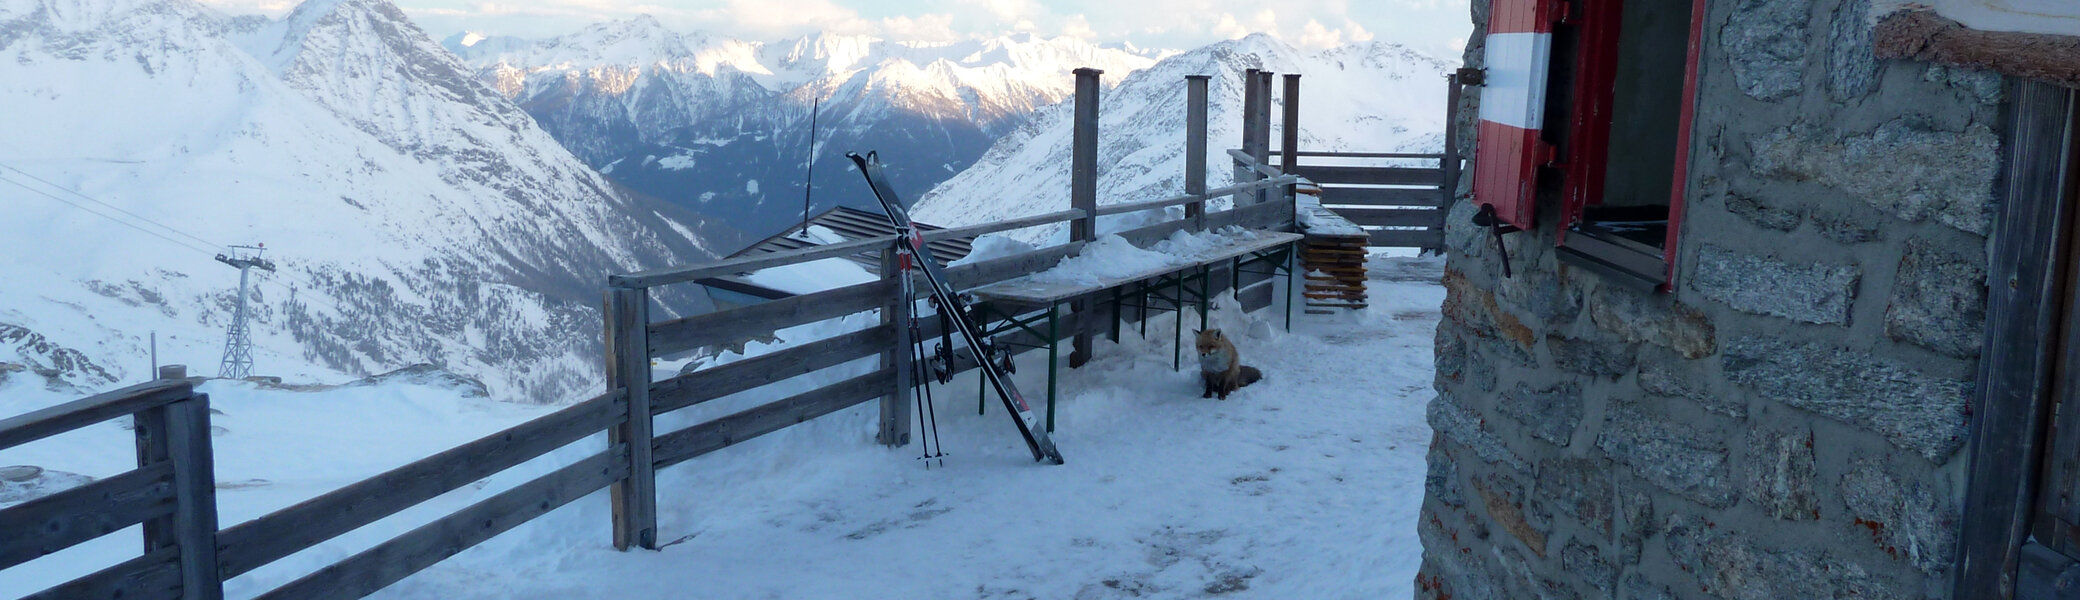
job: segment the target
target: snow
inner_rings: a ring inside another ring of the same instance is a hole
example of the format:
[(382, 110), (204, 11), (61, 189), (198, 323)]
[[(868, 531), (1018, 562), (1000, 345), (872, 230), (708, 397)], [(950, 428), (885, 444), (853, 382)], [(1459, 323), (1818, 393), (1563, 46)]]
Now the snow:
[[(377, 598), (591, 598), (610, 580), (618, 597), (1168, 597), (1245, 589), (1250, 597), (1408, 597), (1421, 552), (1415, 532), (1431, 435), (1423, 416), (1433, 369), (1429, 347), (1439, 318), (1441, 259), (1373, 259), (1373, 306), (1362, 314), (1294, 315), (1294, 332), (1280, 331), (1278, 309), (1241, 314), (1230, 295), (1219, 298), (1211, 319), (1268, 378), (1219, 401), (1199, 398), (1198, 375), (1170, 370), (1172, 317), (1153, 318), (1147, 337), (1100, 343), (1093, 363), (1062, 373), (1056, 440), (1069, 460), (1065, 466), (1035, 465), (999, 406), (975, 415), (972, 374), (935, 389), (935, 407), (945, 466), (925, 470), (916, 446), (890, 451), (872, 442), (876, 406), (871, 402), (703, 457), (659, 473), (661, 552), (611, 550), (606, 491), (597, 492), (383, 590)], [(407, 381), (296, 392), (215, 380), (205, 385), (226, 431), (215, 439), (223, 524), (232, 525), (551, 411), (469, 397), (454, 389)], [(227, 596), (244, 599), (604, 448), (598, 435), (231, 581)], [(0, 453), (0, 465), (31, 464), (62, 472), (107, 476), (131, 467), (130, 434), (111, 422)], [(23, 594), (137, 554), (135, 528), (0, 573), (0, 594)], [(871, 358), (659, 417), (658, 431), (669, 431), (871, 370)], [(879, 317), (865, 314), (788, 329), (717, 360), (727, 362), (873, 325)], [(16, 379), (0, 386), (0, 414), (17, 414), (73, 398)], [(1031, 352), (1014, 377), (1036, 402), (1046, 388), (1044, 358)]]
[(748, 180), (745, 187), (746, 193), (753, 194), (758, 194), (760, 188), (758, 180), (752, 179), (754, 180)]
[(1255, 233), (1231, 226), (1218, 231), (1198, 232), (1179, 231), (1145, 249), (1137, 247), (1118, 235), (1102, 235), (1083, 247), (1077, 255), (1065, 258), (1053, 268), (1028, 276), (1027, 280), (1037, 283), (1056, 283), (1083, 286), (1098, 286), (1110, 281), (1137, 277), (1162, 268), (1194, 264), (1200, 258), (1237, 240), (1255, 238)]
[(971, 242), (971, 250), (967, 255), (948, 263), (947, 267), (955, 267), (982, 261), (1010, 256), (1027, 252), (1037, 249), (1035, 245), (1001, 234), (989, 234), (978, 237)]
[(1880, 0), (1873, 5), (1872, 16), (1877, 19), (1894, 10), (1934, 8), (1939, 15), (1956, 20), (1970, 28), (1986, 31), (2005, 31), (2074, 36), (2080, 36), (2080, 6), (2069, 0), (1913, 0)]
[(684, 154), (680, 154), (664, 158), (657, 161), (657, 165), (665, 169), (677, 171), (693, 168), (696, 164), (696, 160), (692, 155)]
[(746, 279), (763, 287), (796, 294), (801, 294), (874, 281), (877, 277), (849, 259), (839, 258), (830, 258), (810, 262), (765, 269), (750, 274)]

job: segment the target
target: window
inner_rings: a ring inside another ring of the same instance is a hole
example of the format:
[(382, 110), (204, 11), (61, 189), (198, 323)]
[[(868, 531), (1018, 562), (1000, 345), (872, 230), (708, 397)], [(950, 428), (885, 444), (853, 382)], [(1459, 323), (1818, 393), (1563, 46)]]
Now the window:
[(1704, 1), (1540, 0), (1496, 0), (1491, 16), (1475, 192), (1485, 214), (1517, 229), (1531, 229), (1534, 197), (1557, 197), (1561, 205), (1555, 234), (1562, 260), (1644, 287), (1667, 290), (1671, 281), (1686, 167)]

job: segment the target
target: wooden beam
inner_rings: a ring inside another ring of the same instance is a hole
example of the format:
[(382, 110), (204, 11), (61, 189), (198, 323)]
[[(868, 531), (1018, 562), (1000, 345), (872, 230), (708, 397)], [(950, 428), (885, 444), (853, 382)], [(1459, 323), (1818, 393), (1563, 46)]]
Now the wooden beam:
[(179, 550), (173, 547), (166, 547), (25, 597), (22, 600), (174, 600), (182, 597), (182, 576), (179, 563)]
[(223, 596), (222, 579), (219, 574), (217, 544), (218, 519), (215, 486), (214, 462), (208, 396), (198, 395), (166, 406), (170, 462), (173, 468), (172, 483), (175, 499), (172, 535), (179, 550), (184, 600), (220, 600)]
[(893, 372), (880, 370), (661, 436), (657, 438), (656, 467), (660, 469), (797, 424), (883, 396), (895, 381)]
[(1397, 227), (1422, 227), (1442, 230), (1446, 212), (1434, 208), (1416, 209), (1384, 208), (1346, 208), (1332, 209), (1337, 213), (1356, 225), (1376, 227), (1384, 226)]
[(667, 355), (708, 345), (733, 343), (761, 335), (767, 335), (784, 328), (880, 308), (884, 300), (896, 293), (894, 280), (878, 280), (729, 310), (702, 314), (648, 325), (648, 340), (650, 356)]
[(219, 533), (220, 572), (228, 579), (396, 513), (404, 509), (475, 482), (599, 432), (620, 421), (626, 415), (626, 398), (621, 393), (599, 396), (330, 492), (232, 527)]
[(1444, 234), (1442, 230), (1370, 230), (1371, 240), (1371, 246), (1425, 248), (1438, 248), (1443, 246)]
[(25, 502), (0, 510), (0, 530), (8, 533), (0, 538), (0, 569), (8, 568), (140, 523), (152, 517), (172, 514), (174, 508), (173, 469), (171, 464), (162, 462)]
[(1370, 188), (1348, 187), (1324, 187), (1320, 202), (1334, 211), (1340, 211), (1344, 205), (1376, 206), (1410, 206), (1433, 207), (1439, 192), (1436, 188)]
[[(1430, 193), (1435, 194), (1435, 187), (1443, 184), (1443, 174), (1440, 168), (1385, 167), (1315, 166), (1303, 165), (1296, 169), (1295, 174), (1325, 186), (1341, 184), (1362, 185), (1422, 185), (1433, 187)], [(1426, 204), (1434, 205), (1435, 200), (1433, 195)]]
[(1972, 29), (1925, 9), (1895, 11), (1882, 18), (1871, 35), (1876, 57), (1882, 59), (1910, 59), (1972, 69), (1986, 70), (2053, 83), (2070, 88), (2080, 87), (2080, 37), (2027, 33), (1983, 31)]
[(438, 562), (630, 475), (621, 459), (628, 449), (614, 447), (462, 509), (260, 596), (264, 600), (344, 600), (364, 597)]
[(654, 410), (659, 414), (677, 410), (733, 394), (739, 393), (805, 374), (872, 356), (898, 343), (896, 325), (881, 325), (681, 375), (655, 384), (652, 395)]
[(2049, 84), (2031, 83), (2015, 86), (2005, 140), (2004, 196), (2000, 201), (1988, 276), (1987, 322), (1972, 409), (1968, 473), (1953, 590), (1956, 598), (1975, 597), (1990, 591), (1997, 598), (2013, 597), (2023, 543), (2028, 539), (2052, 401), (2050, 385), (2056, 371), (2058, 322), (2069, 282), (2062, 281), (2072, 247), (2073, 187), (2074, 101), (2072, 92)]
[(607, 390), (623, 390), (627, 397), (625, 418), (608, 429), (608, 445), (628, 449), (623, 465), (630, 476), (612, 483), (610, 498), (612, 508), (613, 540), (616, 550), (625, 550), (632, 546), (656, 550), (656, 491), (652, 456), (654, 422), (649, 394), (653, 376), (649, 340), (649, 289), (610, 289), (606, 292), (605, 331)]
[(10, 448), (119, 417), (126, 416), (190, 397), (194, 383), (187, 379), (172, 380), (160, 379), (17, 415), (0, 420), (0, 449)]

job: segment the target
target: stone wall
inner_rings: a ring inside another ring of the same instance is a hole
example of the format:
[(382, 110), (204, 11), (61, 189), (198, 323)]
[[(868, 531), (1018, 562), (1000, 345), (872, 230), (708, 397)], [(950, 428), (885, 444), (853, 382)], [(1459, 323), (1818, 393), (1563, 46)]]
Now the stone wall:
[[(1449, 219), (1446, 316), (1436, 335), (1437, 395), (1428, 412), (1435, 435), (1419, 532), (1426, 550), (1417, 596), (1466, 600), (1534, 598), (1946, 598), (1965, 479), (1963, 445), (1985, 307), (1986, 249), (1997, 165), (2003, 82), (1995, 75), (1871, 57), (1868, 0), (1712, 0), (1709, 9), (1675, 291), (1650, 295), (1557, 263), (1553, 250), (1557, 202), (1542, 198), (1539, 230), (1505, 236), (1515, 277), (1503, 279), (1493, 237), (1471, 224), (1473, 204), (1460, 202)], [(1469, 66), (1481, 67), (1481, 30), (1466, 52)], [(1487, 0), (1473, 0), (1474, 23), (1486, 23)]]

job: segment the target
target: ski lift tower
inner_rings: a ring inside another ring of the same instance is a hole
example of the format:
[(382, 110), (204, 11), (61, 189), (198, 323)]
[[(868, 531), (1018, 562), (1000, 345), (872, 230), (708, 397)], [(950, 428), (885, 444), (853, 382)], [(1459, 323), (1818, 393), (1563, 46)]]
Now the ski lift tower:
[(243, 379), (250, 376), (253, 363), (251, 349), (252, 345), (248, 323), (248, 290), (250, 271), (255, 268), (271, 272), (275, 271), (275, 264), (261, 257), (264, 250), (264, 243), (253, 246), (231, 246), (229, 254), (217, 254), (215, 260), (239, 269), (241, 274), (235, 315), (228, 333), (226, 345), (219, 371), (219, 378)]

